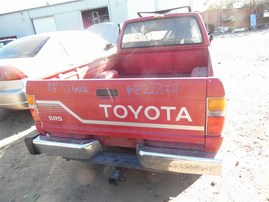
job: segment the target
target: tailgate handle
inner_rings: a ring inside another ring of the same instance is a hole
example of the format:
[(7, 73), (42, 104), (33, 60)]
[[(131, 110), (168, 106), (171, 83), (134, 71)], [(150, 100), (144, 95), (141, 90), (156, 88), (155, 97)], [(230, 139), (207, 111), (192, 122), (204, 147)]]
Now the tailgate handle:
[(96, 95), (99, 96), (118, 96), (118, 91), (115, 89), (97, 89), (96, 91)]

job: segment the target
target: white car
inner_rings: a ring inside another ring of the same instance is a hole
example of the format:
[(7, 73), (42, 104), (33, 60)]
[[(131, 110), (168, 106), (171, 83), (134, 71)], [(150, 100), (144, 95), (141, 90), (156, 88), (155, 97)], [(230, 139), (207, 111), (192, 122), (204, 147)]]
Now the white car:
[(28, 104), (26, 98), (25, 87), (27, 79), (41, 79), (48, 78), (49, 76), (61, 71), (88, 64), (98, 60), (96, 59), (107, 59), (116, 54), (116, 47), (112, 45), (101, 37), (88, 31), (63, 31), (57, 32), (33, 35), (17, 39), (0, 49), (0, 109), (8, 109), (19, 110), (28, 109)]
[(4, 39), (0, 40), (0, 48), (4, 47), (6, 45), (11, 42), (15, 40), (14, 38), (9, 38), (11, 39)]

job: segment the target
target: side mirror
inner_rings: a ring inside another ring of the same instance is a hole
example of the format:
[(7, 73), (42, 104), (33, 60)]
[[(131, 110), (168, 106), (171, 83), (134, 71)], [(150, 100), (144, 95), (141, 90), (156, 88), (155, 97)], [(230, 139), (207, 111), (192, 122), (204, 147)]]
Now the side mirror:
[(113, 48), (113, 44), (111, 43), (110, 43), (106, 44), (106, 46), (104, 48), (104, 50), (108, 50), (112, 48)]
[(213, 38), (213, 34), (210, 34), (209, 37), (209, 41), (212, 42), (214, 37)]

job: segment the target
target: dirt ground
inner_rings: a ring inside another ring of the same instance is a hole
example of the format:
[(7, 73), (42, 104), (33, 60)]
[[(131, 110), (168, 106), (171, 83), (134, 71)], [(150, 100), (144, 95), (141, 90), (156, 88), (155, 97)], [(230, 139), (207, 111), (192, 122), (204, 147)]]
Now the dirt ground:
[[(154, 201), (158, 202), (171, 201), (260, 201), (269, 202), (269, 71), (269, 30), (249, 32), (217, 36), (211, 43), (217, 59), (216, 73), (223, 81), (226, 89), (227, 99), (227, 116), (224, 134), (225, 138), (221, 152), (223, 159), (223, 170), (221, 176), (206, 176), (182, 174), (164, 174), (133, 170), (125, 170), (124, 179), (118, 186), (110, 185), (107, 178), (110, 168), (106, 167), (86, 164), (74, 161), (67, 161), (59, 157), (51, 157), (43, 155), (31, 156), (26, 149), (22, 138), (7, 146), (0, 149), (0, 201), (6, 202), (29, 201), (51, 202), (72, 201), (116, 202), (121, 201), (139, 201), (143, 202)], [(19, 134), (32, 126), (33, 122), (28, 111), (13, 112), (0, 110), (0, 139), (4, 139), (15, 134)]]

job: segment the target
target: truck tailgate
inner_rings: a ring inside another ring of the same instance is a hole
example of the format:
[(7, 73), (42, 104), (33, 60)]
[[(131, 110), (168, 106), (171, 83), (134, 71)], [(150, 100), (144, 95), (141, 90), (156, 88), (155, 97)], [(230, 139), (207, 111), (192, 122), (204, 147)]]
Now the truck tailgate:
[(27, 81), (27, 94), (34, 96), (40, 119), (39, 128), (41, 128), (44, 134), (62, 134), (60, 133), (90, 136), (99, 136), (161, 141), (178, 142), (190, 142), (198, 144), (204, 144), (206, 127), (206, 105), (207, 82), (206, 78), (160, 78), (142, 79), (117, 79), (105, 80), (99, 79), (77, 80), (51, 80)]

